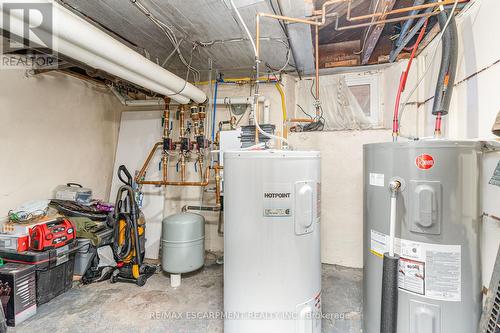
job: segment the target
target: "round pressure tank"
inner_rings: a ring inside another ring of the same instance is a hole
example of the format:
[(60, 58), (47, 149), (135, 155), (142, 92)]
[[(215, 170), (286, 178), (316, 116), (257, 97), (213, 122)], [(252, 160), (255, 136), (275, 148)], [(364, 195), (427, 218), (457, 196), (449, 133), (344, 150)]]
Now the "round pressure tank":
[(395, 143), (368, 144), (364, 146), (364, 289), (363, 316), (365, 333), (380, 333), (381, 315), (381, 306), (387, 307), (391, 304), (381, 304), (381, 295), (383, 254), (388, 251), (390, 224), (391, 191), (388, 184), (395, 179), (402, 185), (396, 196), (396, 226), (395, 253), (399, 254), (397, 328), (397, 333), (471, 333), (477, 331), (481, 310), (481, 279), (479, 237), (480, 205), (479, 198), (479, 168), (482, 158), (482, 146), (481, 142), (433, 140)]
[(169, 216), (162, 221), (162, 269), (168, 273), (179, 274), (195, 271), (204, 265), (204, 253), (205, 225), (204, 217), (198, 214), (190, 213), (182, 213)]
[(321, 333), (321, 273), (320, 248), (320, 153), (300, 151), (239, 151), (224, 153), (224, 309), (226, 316), (224, 322), (224, 333), (249, 333), (262, 332), (285, 333)]

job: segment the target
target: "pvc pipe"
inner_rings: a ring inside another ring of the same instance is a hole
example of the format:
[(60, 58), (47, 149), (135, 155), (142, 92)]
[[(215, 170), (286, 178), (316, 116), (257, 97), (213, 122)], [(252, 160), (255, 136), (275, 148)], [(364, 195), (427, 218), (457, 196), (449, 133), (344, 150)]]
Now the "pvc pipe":
[(212, 125), (212, 142), (215, 142), (215, 133), (216, 115), (216, 108), (217, 102), (216, 104), (217, 99), (218, 85), (218, 81), (215, 82), (214, 95), (214, 101), (213, 106)]
[[(190, 99), (198, 103), (206, 101), (206, 95), (201, 90), (146, 58), (71, 12), (55, 2), (50, 1), (53, 7), (53, 18), (52, 22), (43, 22), (38, 33), (44, 33), (46, 38), (51, 38), (54, 43), (53, 47), (55, 51), (87, 64), (92, 67), (102, 70), (149, 89), (172, 98), (183, 104)], [(22, 11), (12, 11), (4, 14), (10, 15), (10, 32), (20, 36), (24, 36), (24, 19)], [(39, 40), (35, 34), (30, 34), (29, 39), (36, 44)], [(7, 0), (0, 0), (3, 5)], [(53, 23), (48, 27), (47, 23)], [(44, 3), (48, 1), (38, 1)], [(82, 54), (83, 49), (86, 53)]]
[(170, 278), (171, 286), (172, 288), (176, 288), (180, 286), (181, 284), (181, 274), (170, 274)]
[(401, 182), (397, 180), (389, 182), (389, 188), (391, 192), (390, 211), (390, 227), (388, 252), (390, 257), (394, 257), (394, 248), (396, 228), (397, 208), (397, 196), (399, 191), (401, 187)]
[[(115, 64), (103, 58), (98, 57), (86, 50), (72, 44), (64, 40), (61, 39), (56, 41), (60, 50), (68, 50), (67, 55), (72, 58), (87, 64), (92, 67), (97, 68), (105, 68), (107, 72), (144, 87), (162, 94), (169, 95), (171, 91), (156, 83), (148, 80), (147, 78), (138, 75), (131, 72), (126, 68)], [(10, 31), (15, 34), (22, 34), (24, 27), (24, 22), (15, 16), (10, 16)], [(171, 97), (180, 103), (185, 104), (189, 103), (189, 98), (179, 95)], [(52, 36), (40, 30), (39, 34), (46, 38), (50, 38)]]
[(396, 195), (392, 195), (391, 198), (390, 219), (390, 225), (389, 246), (389, 255), (390, 257), (394, 257), (394, 247), (395, 239), (396, 223), (397, 203), (397, 199)]

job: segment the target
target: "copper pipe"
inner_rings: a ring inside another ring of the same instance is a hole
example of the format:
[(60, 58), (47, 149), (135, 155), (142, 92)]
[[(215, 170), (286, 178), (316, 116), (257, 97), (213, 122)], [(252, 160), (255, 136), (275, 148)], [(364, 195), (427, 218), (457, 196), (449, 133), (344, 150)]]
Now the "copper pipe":
[(180, 168), (181, 178), (181, 182), (185, 182), (186, 176), (186, 168), (185, 157), (182, 153), (181, 155), (180, 160)]
[(358, 24), (354, 25), (341, 26), (340, 28), (338, 25), (338, 18), (336, 21), (335, 26), (335, 30), (339, 31), (359, 28), (364, 27), (389, 23), (397, 22), (415, 18), (430, 17), (439, 14), (439, 12), (431, 12), (429, 13), (419, 14), (406, 16), (404, 17), (399, 17), (388, 19), (371, 22)]
[(204, 165), (202, 155), (200, 154), (198, 158), (199, 169), (200, 179), (202, 182), (203, 178), (203, 167)]
[(150, 152), (143, 166), (138, 174), (135, 178), (136, 183), (141, 184), (142, 184), (142, 179), (144, 178), (147, 168), (148, 167), (150, 162), (159, 146), (164, 144), (161, 142), (157, 142), (153, 147)]
[(169, 122), (170, 114), (169, 106), (170, 102), (170, 98), (166, 97), (164, 99), (165, 106), (164, 117), (164, 123), (163, 136), (164, 138), (168, 138), (170, 133), (170, 126)]
[[(316, 94), (315, 99), (317, 104), (319, 100), (320, 89), (319, 80), (319, 26), (315, 24), (315, 64), (316, 84)], [(318, 105), (316, 107), (316, 116), (319, 117), (320, 115), (320, 109)]]
[[(203, 187), (209, 185), (209, 180), (210, 170), (208, 166), (205, 170), (205, 174), (201, 177), (202, 181), (198, 182), (184, 181), (169, 181), (167, 177), (168, 175), (167, 171), (168, 165), (168, 155), (164, 155), (162, 159), (162, 163), (163, 171), (162, 175), (163, 179), (154, 181), (152, 180), (144, 180), (145, 174), (148, 167), (158, 147), (162, 145), (162, 142), (157, 142), (153, 147), (150, 152), (143, 166), (138, 174), (135, 178), (137, 184), (145, 185), (182, 186), (199, 186)], [(185, 167), (185, 161), (184, 163), (184, 169)], [(181, 166), (182, 169), (182, 163)]]
[(222, 167), (219, 167), (218, 163), (215, 168), (215, 174), (216, 192), (216, 205), (219, 206), (220, 206), (221, 185), (221, 180), (220, 171)]
[[(352, 1), (348, 2), (347, 14), (346, 15), (346, 20), (351, 21), (361, 20), (368, 19), (375, 17), (386, 16), (396, 14), (403, 13), (415, 10), (418, 10), (435, 7), (447, 5), (454, 4), (456, 0), (441, 0), (443, 1), (438, 1), (425, 4), (396, 9), (390, 11), (384, 12), (378, 12), (370, 14), (353, 17), (351, 17), (351, 7)], [(458, 0), (458, 3), (467, 2), (470, 0)], [(404, 20), (412, 18), (412, 15), (406, 17)]]
[(184, 137), (185, 127), (184, 128), (185, 105), (180, 105), (179, 108), (179, 138), (180, 138)]
[(208, 166), (205, 170), (204, 180), (200, 182), (182, 181), (167, 181), (163, 180), (157, 181), (148, 181), (144, 180), (137, 184), (149, 185), (153, 185), (174, 186), (199, 186), (203, 187), (208, 185), (209, 183), (209, 168)]
[[(256, 83), (258, 88), (259, 79), (260, 47), (260, 17), (266, 17), (289, 22), (302, 23), (318, 27), (326, 23), (326, 7), (338, 3), (342, 3), (351, 0), (331, 0), (326, 2), (322, 5), (322, 9), (321, 22), (316, 18), (313, 20), (304, 19), (289, 17), (260, 12), (256, 14), (256, 52), (255, 56), (257, 77)], [(319, 56), (316, 56), (316, 78), (317, 94), (316, 98), (319, 99)], [(255, 141), (258, 144), (258, 134), (256, 128)], [(316, 44), (319, 44), (318, 37), (319, 32), (317, 28)], [(256, 116), (258, 111), (258, 102), (256, 106)], [(316, 54), (319, 55), (318, 47), (316, 47)], [(316, 111), (319, 116), (319, 107)], [(254, 118), (258, 121), (258, 115)]]
[(164, 180), (168, 179), (168, 155), (165, 151), (162, 158), (162, 175)]
[(310, 123), (314, 122), (314, 119), (306, 118), (292, 118), (288, 119), (288, 122), (299, 122)]
[(258, 124), (259, 126), (259, 103), (255, 103), (254, 117), (255, 125), (255, 144), (258, 144), (259, 142), (259, 132), (257, 126)]

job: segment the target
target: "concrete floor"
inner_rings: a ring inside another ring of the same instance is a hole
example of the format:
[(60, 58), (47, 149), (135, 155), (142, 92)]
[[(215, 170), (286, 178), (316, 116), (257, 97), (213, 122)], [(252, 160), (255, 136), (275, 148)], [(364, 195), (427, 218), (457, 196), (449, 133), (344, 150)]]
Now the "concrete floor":
[[(217, 312), (223, 310), (222, 287), (223, 270), (221, 266), (210, 260), (202, 270), (194, 274), (183, 276), (182, 285), (176, 289), (171, 288), (168, 277), (161, 272), (150, 278), (145, 286), (141, 288), (131, 284), (122, 283), (112, 284), (107, 281), (85, 286), (79, 285), (48, 303), (39, 307), (37, 315), (9, 331), (18, 333), (31, 332), (115, 332), (208, 333), (223, 332), (223, 321), (219, 319), (187, 319), (187, 312)], [(362, 277), (362, 270), (330, 265), (323, 265), (322, 286), (323, 314), (330, 314), (322, 321), (323, 333), (359, 333), (361, 329)], [(172, 319), (178, 312), (182, 318)]]

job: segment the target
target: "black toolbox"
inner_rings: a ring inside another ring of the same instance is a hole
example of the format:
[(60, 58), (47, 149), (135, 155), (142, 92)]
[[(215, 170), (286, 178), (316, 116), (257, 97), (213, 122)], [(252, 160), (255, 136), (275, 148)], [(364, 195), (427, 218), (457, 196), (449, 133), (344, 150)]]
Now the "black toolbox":
[(62, 247), (41, 252), (27, 251), (18, 253), (12, 250), (0, 249), (0, 256), (4, 261), (32, 265), (35, 267), (36, 282), (36, 300), (38, 306), (48, 302), (55, 297), (71, 289), (73, 281), (73, 274), (75, 257), (78, 246), (76, 241)]
[(35, 314), (37, 310), (36, 295), (35, 269), (33, 265), (27, 265), (12, 263), (8, 263), (0, 267), (0, 299), (8, 326), (15, 326), (27, 319)]

